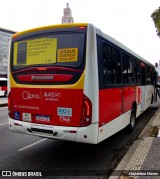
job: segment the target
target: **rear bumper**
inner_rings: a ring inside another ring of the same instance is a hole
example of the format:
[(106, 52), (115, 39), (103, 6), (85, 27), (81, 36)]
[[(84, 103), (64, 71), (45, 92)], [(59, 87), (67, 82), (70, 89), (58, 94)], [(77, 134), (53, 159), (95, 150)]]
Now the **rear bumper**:
[(68, 127), (58, 126), (54, 126), (39, 124), (25, 122), (11, 119), (10, 117), (9, 120), (9, 127), (11, 131), (27, 134), (34, 135), (42, 137), (55, 139), (71, 141), (86, 143), (97, 144), (98, 132), (98, 123), (92, 124), (86, 127)]

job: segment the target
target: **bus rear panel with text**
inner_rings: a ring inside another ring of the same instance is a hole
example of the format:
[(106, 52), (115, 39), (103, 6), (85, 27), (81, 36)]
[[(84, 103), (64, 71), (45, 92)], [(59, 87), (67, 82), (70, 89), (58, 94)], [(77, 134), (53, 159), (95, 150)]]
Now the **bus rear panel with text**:
[(123, 45), (94, 27), (92, 24), (83, 23), (79, 24), (65, 24), (38, 28), (18, 33), (12, 36), (11, 55), (9, 70), (9, 94), (8, 98), (9, 116), (9, 127), (12, 131), (40, 136), (42, 137), (79, 142), (96, 144), (109, 137), (127, 126), (133, 129), (135, 123), (134, 119), (149, 107), (154, 97), (154, 66), (133, 52)]

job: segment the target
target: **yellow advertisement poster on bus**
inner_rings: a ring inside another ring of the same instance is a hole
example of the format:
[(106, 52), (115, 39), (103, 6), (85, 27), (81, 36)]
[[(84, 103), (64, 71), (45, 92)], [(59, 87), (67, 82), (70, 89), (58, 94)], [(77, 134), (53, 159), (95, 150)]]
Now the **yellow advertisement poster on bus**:
[(14, 53), (14, 65), (24, 65), (41, 64), (45, 64), (56, 63), (56, 57), (57, 43), (57, 39), (53, 38), (40, 38), (38, 39), (30, 40), (18, 42), (15, 42), (14, 46), (14, 50), (18, 53)]
[(67, 62), (77, 62), (78, 60), (78, 48), (65, 48), (63, 49), (58, 49), (58, 62), (64, 62), (62, 63)]

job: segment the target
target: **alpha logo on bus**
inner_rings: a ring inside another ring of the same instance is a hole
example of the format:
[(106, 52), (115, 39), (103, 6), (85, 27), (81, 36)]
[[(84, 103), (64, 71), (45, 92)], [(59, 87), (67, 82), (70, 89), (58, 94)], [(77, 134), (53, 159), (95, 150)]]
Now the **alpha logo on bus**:
[(25, 100), (38, 99), (40, 98), (39, 94), (37, 94), (31, 93), (27, 91), (23, 91), (22, 96), (23, 99)]

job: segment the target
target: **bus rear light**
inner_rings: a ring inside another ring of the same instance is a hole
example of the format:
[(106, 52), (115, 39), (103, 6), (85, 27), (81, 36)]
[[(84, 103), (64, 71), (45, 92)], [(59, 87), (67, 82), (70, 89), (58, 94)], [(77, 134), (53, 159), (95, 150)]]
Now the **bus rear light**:
[(9, 117), (13, 119), (14, 118), (13, 115), (13, 109), (11, 97), (11, 92), (9, 92), (8, 97), (8, 113)]
[(45, 67), (39, 67), (38, 70), (41, 71), (46, 71), (48, 69)]
[(84, 30), (86, 28), (84, 26), (80, 26), (79, 29)]
[(14, 38), (12, 39), (16, 39), (18, 36), (14, 34), (12, 37)]
[(90, 100), (87, 96), (84, 95), (83, 97), (83, 101), (82, 114), (80, 124), (80, 126), (87, 126), (91, 124), (92, 112), (92, 104)]

